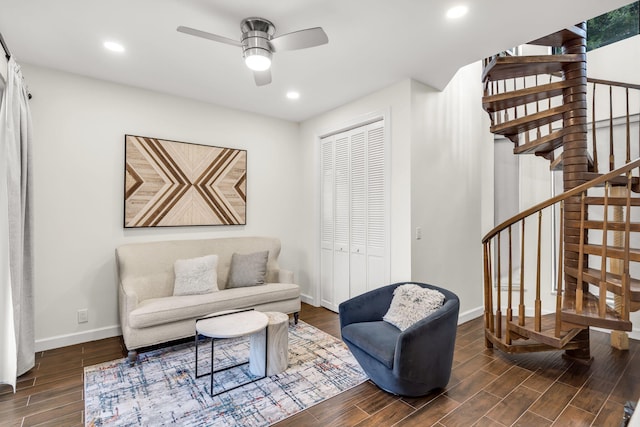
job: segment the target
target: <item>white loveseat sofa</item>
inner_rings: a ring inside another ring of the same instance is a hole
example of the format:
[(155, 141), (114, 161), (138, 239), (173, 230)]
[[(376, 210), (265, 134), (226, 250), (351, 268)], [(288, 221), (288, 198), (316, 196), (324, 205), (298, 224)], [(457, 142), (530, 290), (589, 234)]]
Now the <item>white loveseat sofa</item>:
[[(263, 311), (274, 311), (293, 314), (297, 323), (300, 306), (300, 287), (293, 283), (293, 274), (289, 271), (280, 269), (277, 262), (281, 247), (279, 239), (267, 237), (236, 237), (193, 240), (167, 241), (127, 244), (117, 248), (116, 253), (119, 281), (119, 307), (121, 326), (125, 344), (129, 352), (129, 360), (133, 364), (137, 357), (137, 349), (195, 335), (195, 319), (221, 310), (252, 308)], [(195, 258), (214, 254), (218, 256), (217, 273), (218, 291), (205, 294), (174, 296), (174, 264), (176, 260)], [(246, 254), (269, 250), (264, 285), (233, 288), (226, 288), (233, 253)]]

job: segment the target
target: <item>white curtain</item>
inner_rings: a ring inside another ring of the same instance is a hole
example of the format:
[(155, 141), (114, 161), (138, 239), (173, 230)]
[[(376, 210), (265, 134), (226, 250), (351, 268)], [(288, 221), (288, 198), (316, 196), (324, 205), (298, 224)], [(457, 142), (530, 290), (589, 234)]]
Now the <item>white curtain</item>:
[(33, 367), (35, 362), (34, 341), (32, 229), (33, 224), (31, 152), (31, 117), (28, 102), (28, 92), (19, 66), (12, 57), (8, 62), (7, 80), (2, 96), (0, 107), (0, 361), (0, 383), (11, 385), (15, 391), (16, 378)]

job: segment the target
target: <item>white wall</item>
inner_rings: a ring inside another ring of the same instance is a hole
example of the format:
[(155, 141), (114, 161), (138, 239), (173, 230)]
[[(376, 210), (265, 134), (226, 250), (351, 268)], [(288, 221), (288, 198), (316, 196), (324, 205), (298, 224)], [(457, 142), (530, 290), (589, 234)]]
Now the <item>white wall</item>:
[[(587, 52), (587, 77), (640, 85), (640, 52), (640, 34), (636, 36)], [(597, 115), (595, 120), (609, 119), (608, 101), (609, 95), (606, 86), (597, 86), (596, 93)], [(613, 117), (618, 117), (626, 114), (625, 98), (624, 89), (620, 88), (613, 91), (614, 103)], [(640, 96), (639, 91), (633, 89), (630, 93), (630, 114), (637, 114), (640, 109)], [(592, 89), (593, 85), (589, 84), (588, 96), (591, 103)]]
[(387, 114), (385, 126), (390, 131), (391, 145), (391, 180), (390, 187), (391, 205), (390, 282), (411, 279), (411, 210), (410, 141), (411, 137), (410, 124), (410, 80), (405, 80), (396, 84), (331, 111), (301, 123), (300, 128), (300, 139), (302, 151), (301, 161), (306, 167), (300, 179), (304, 188), (308, 190), (299, 204), (301, 217), (306, 221), (300, 231), (300, 239), (305, 245), (305, 253), (310, 255), (301, 268), (308, 274), (304, 281), (303, 293), (307, 302), (319, 305), (319, 235), (320, 231), (319, 200), (320, 189), (319, 170), (319, 137), (379, 114)]
[[(462, 68), (442, 93), (409, 79), (303, 123), (300, 128), (305, 164), (312, 165), (304, 174), (304, 188), (314, 188), (300, 205), (306, 210), (303, 216), (309, 220), (303, 240), (310, 242), (308, 252), (311, 256), (304, 269), (310, 274), (304, 293), (308, 302), (318, 304), (319, 240), (319, 159), (318, 136), (387, 111), (391, 142), (391, 282), (406, 280), (424, 281), (442, 286), (457, 293), (461, 299), (461, 316), (468, 320), (482, 314), (482, 235), (493, 227), (493, 137), (488, 131), (490, 122), (481, 107), (482, 86), (480, 82), (480, 63)], [(422, 228), (423, 239), (414, 240), (416, 226)]]
[(637, 35), (591, 51), (587, 53), (587, 69), (589, 77), (628, 83), (640, 84), (640, 77), (638, 73), (640, 66), (640, 55), (637, 54), (640, 50), (640, 35)]
[[(23, 72), (34, 97), (30, 102), (34, 127), (35, 237), (35, 325), (37, 348), (44, 349), (118, 334), (116, 270), (113, 251), (118, 245), (135, 241), (249, 235), (267, 235), (280, 237), (283, 249), (280, 260), (281, 267), (295, 271), (296, 279), (304, 276), (298, 267), (308, 249), (298, 234), (305, 224), (295, 206), (299, 204), (301, 168), (297, 124), (224, 108), (189, 100), (23, 64)], [(126, 133), (188, 142), (244, 149), (248, 150), (247, 226), (192, 227), (147, 229), (123, 229), (123, 195), (124, 137)], [(89, 323), (78, 324), (75, 315), (80, 308), (89, 308)]]
[[(493, 137), (489, 132), (489, 120), (481, 105), (482, 90), (480, 63), (475, 63), (460, 69), (442, 93), (414, 81), (412, 88), (412, 126), (413, 131), (411, 160), (412, 214), (412, 279), (442, 286), (457, 293), (461, 302), (461, 317), (472, 318), (482, 314), (483, 295), (482, 236), (493, 227)], [(422, 239), (417, 239), (415, 235), (417, 227), (422, 228)]]
[(7, 61), (5, 56), (1, 54), (0, 59), (0, 80), (4, 81), (5, 83), (7, 80), (7, 71), (8, 61)]
[[(319, 163), (318, 136), (332, 131), (387, 110), (391, 141), (391, 281), (418, 280), (440, 285), (457, 293), (461, 299), (461, 313), (468, 312), (468, 319), (482, 314), (482, 235), (493, 227), (492, 181), (493, 177), (493, 139), (490, 133), (488, 117), (481, 108), (480, 63), (461, 69), (444, 91), (440, 92), (412, 80), (406, 80), (330, 112), (302, 123), (300, 127), (306, 165), (315, 165), (304, 174), (305, 188), (314, 188), (302, 206), (309, 210), (303, 216), (310, 221), (303, 240), (311, 242), (308, 253), (312, 255), (308, 263), (309, 287), (303, 290), (309, 302), (318, 303), (319, 242), (319, 173), (317, 167)], [(414, 240), (415, 227), (422, 227), (423, 239)]]

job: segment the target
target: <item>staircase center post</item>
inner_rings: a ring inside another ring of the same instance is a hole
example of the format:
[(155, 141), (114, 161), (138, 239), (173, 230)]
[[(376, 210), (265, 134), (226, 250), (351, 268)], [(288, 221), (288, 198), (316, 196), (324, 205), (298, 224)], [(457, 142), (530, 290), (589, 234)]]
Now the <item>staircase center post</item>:
[[(570, 190), (586, 182), (585, 174), (588, 170), (587, 133), (587, 86), (586, 63), (586, 39), (582, 37), (577, 37), (564, 42), (562, 46), (563, 54), (568, 54), (582, 55), (582, 60), (566, 64), (564, 68), (564, 80), (576, 79), (579, 84), (563, 89), (563, 103), (575, 105), (572, 109), (563, 114), (563, 127), (570, 132), (563, 137), (563, 177), (564, 191)], [(569, 243), (579, 244), (581, 231), (579, 227), (568, 225), (565, 220), (564, 228), (565, 250), (564, 257), (565, 271), (578, 268), (579, 260), (579, 252), (566, 249)], [(567, 220), (579, 219), (580, 213), (580, 195), (565, 200), (565, 215)], [(580, 359), (589, 359), (588, 329), (581, 339), (588, 341), (582, 349), (566, 351), (567, 356)], [(576, 279), (565, 274), (565, 290), (569, 293), (575, 293), (578, 285)], [(576, 25), (586, 31), (586, 22)], [(588, 259), (585, 254), (584, 266), (587, 266)], [(583, 242), (587, 243), (586, 231)]]
[[(588, 170), (587, 139), (587, 112), (586, 107), (587, 103), (586, 94), (587, 90), (586, 71), (586, 40), (580, 37), (565, 42), (562, 47), (564, 54), (580, 54), (584, 57), (583, 61), (566, 64), (564, 70), (565, 80), (574, 79), (579, 79), (579, 84), (563, 90), (563, 104), (571, 103), (582, 104), (584, 108), (575, 108), (563, 114), (563, 127), (571, 132), (563, 137), (563, 179), (564, 191), (570, 190), (586, 182), (584, 175)], [(565, 213), (568, 219), (579, 219), (580, 209), (580, 196), (576, 196), (565, 201)], [(565, 243), (571, 243), (578, 244), (580, 240), (580, 227), (572, 227), (565, 224), (564, 228), (565, 234)], [(578, 252), (565, 249), (565, 267), (578, 268)], [(576, 279), (565, 276), (567, 292), (576, 291)], [(587, 24), (583, 23), (577, 26), (585, 28)], [(570, 217), (575, 214), (575, 218)]]

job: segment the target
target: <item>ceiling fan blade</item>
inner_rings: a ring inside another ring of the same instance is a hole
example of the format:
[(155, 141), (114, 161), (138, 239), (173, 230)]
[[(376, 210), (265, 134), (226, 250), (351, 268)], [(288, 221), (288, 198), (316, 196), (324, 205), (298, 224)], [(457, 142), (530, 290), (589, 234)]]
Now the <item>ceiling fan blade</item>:
[(242, 46), (241, 42), (225, 37), (203, 31), (188, 27), (182, 26), (178, 26), (177, 31), (187, 34), (211, 40), (235, 46), (240, 47)]
[(272, 80), (271, 75), (271, 73), (269, 69), (268, 69), (264, 71), (255, 71), (253, 72), (256, 85), (258, 86), (262, 86), (270, 84)]
[(270, 40), (270, 43), (275, 51), (292, 50), (302, 49), (316, 46), (328, 43), (328, 37), (321, 27), (315, 27), (281, 35)]

